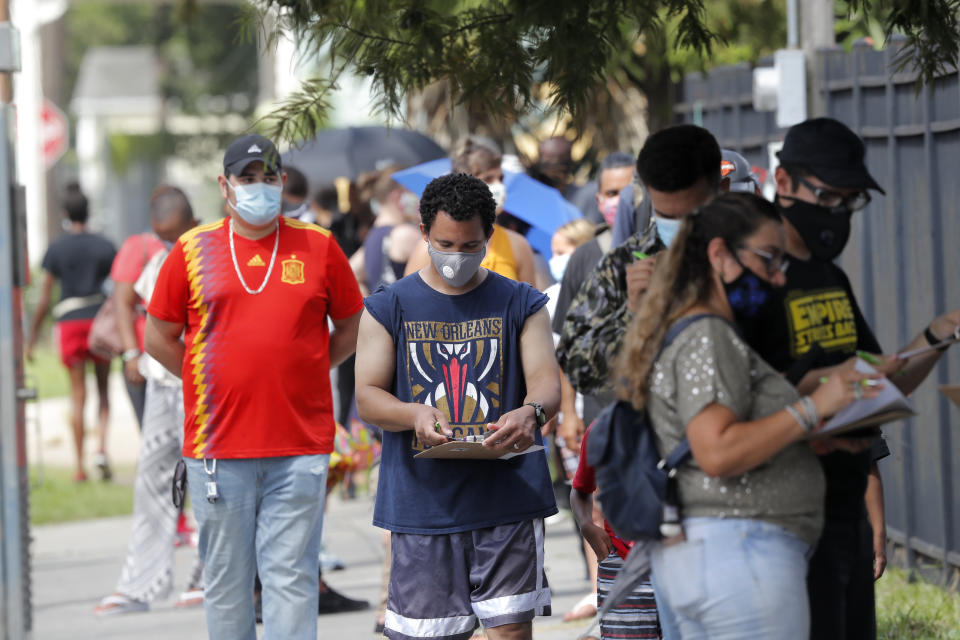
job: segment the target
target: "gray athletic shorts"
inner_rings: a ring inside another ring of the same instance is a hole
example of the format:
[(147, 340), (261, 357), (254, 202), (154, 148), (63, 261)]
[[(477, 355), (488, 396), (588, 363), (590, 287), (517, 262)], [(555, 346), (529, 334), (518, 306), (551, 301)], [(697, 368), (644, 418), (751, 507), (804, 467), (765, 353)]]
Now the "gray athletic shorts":
[(392, 562), (385, 625), (385, 636), (397, 640), (428, 638), (435, 640), (458, 640), (470, 638), (480, 621), (486, 628), (531, 621), (536, 615), (550, 615), (550, 591), (544, 571), (544, 526), (542, 518), (459, 533), (431, 535), (392, 533)]

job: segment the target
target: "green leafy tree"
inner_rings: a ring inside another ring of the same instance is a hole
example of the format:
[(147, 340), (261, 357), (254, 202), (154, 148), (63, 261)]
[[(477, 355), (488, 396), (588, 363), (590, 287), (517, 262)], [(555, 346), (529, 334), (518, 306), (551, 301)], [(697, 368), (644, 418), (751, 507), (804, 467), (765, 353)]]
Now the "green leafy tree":
[(65, 15), (67, 27), (65, 77), (66, 95), (72, 95), (84, 53), (92, 46), (150, 45), (154, 47), (163, 66), (161, 92), (164, 98), (177, 98), (186, 113), (202, 112), (199, 96), (246, 94), (247, 107), (240, 111), (251, 113), (255, 104), (257, 89), (257, 48), (254, 42), (240, 41), (236, 34), (245, 11), (237, 6), (205, 3), (198, 4), (187, 1), (178, 4), (95, 2), (74, 3)]
[[(768, 52), (784, 41), (783, 2), (748, 0), (707, 3), (700, 0), (387, 0), (258, 0), (252, 26), (271, 38), (286, 30), (298, 36), (305, 51), (324, 57), (329, 65), (328, 73), (305, 83), (301, 90), (278, 107), (269, 119), (270, 134), (293, 141), (312, 136), (325, 119), (329, 95), (345, 72), (370, 77), (379, 110), (392, 119), (404, 119), (404, 97), (441, 81), (447, 83), (452, 98), (497, 117), (512, 119), (528, 110), (546, 107), (569, 113), (578, 125), (587, 119), (593, 98), (606, 91), (611, 76), (648, 88), (647, 95), (659, 96), (669, 91), (670, 81), (685, 70), (710, 63), (751, 59)], [(959, 0), (846, 0), (845, 9), (850, 16), (882, 15), (882, 34), (905, 33), (908, 42), (899, 61), (916, 68), (925, 82), (955, 63), (960, 36), (956, 18)], [(539, 102), (533, 88), (547, 86), (546, 100)]]

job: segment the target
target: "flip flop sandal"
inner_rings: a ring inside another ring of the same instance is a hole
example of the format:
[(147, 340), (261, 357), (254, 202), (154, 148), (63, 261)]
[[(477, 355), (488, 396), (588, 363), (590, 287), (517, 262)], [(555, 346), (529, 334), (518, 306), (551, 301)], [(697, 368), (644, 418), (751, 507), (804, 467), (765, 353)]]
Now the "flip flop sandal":
[(105, 616), (144, 612), (149, 610), (149, 603), (136, 600), (120, 594), (113, 594), (102, 599), (99, 605), (94, 609), (94, 613), (98, 616)]
[(201, 589), (190, 589), (181, 593), (174, 604), (175, 608), (190, 608), (203, 605), (204, 601), (204, 591)]
[(577, 620), (593, 618), (597, 612), (597, 595), (594, 593), (589, 593), (576, 603), (570, 611), (563, 616), (562, 621), (567, 622)]

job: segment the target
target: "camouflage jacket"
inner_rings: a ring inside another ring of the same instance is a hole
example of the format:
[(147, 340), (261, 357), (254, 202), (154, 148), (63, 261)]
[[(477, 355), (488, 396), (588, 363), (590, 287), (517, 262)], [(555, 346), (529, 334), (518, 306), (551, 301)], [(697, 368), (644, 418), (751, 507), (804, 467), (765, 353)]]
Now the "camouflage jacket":
[(567, 313), (557, 350), (559, 364), (576, 390), (584, 394), (593, 394), (610, 388), (610, 363), (614, 362), (621, 349), (626, 330), (633, 315), (627, 305), (626, 266), (636, 261), (635, 251), (651, 255), (665, 248), (657, 235), (652, 216), (645, 230), (632, 236), (625, 242), (607, 253), (581, 287)]

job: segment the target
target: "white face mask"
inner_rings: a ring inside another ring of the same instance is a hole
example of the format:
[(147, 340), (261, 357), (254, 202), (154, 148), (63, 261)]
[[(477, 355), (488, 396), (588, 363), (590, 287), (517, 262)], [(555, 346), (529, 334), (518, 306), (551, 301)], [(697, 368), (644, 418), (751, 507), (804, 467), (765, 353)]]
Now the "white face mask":
[(500, 181), (498, 181), (488, 184), (488, 188), (489, 188), (496, 204), (496, 210), (499, 211), (503, 208), (506, 196), (506, 189), (504, 184)]
[(236, 204), (229, 204), (247, 224), (255, 226), (262, 226), (276, 219), (280, 214), (282, 203), (282, 186), (260, 182), (248, 184), (235, 184), (227, 183), (235, 192)]
[(554, 254), (548, 262), (551, 274), (557, 282), (561, 281), (571, 257), (573, 255), (569, 253), (567, 254)]
[(428, 252), (435, 268), (446, 283), (452, 287), (457, 288), (464, 286), (477, 272), (486, 254), (486, 245), (478, 252), (443, 252), (436, 249), (428, 241)]
[(655, 222), (658, 236), (667, 248), (670, 247), (678, 232), (682, 221), (680, 218), (667, 218), (654, 214)]
[(398, 202), (398, 206), (407, 218), (418, 218), (419, 214), (419, 198), (413, 193), (408, 191), (404, 191), (399, 198)]

